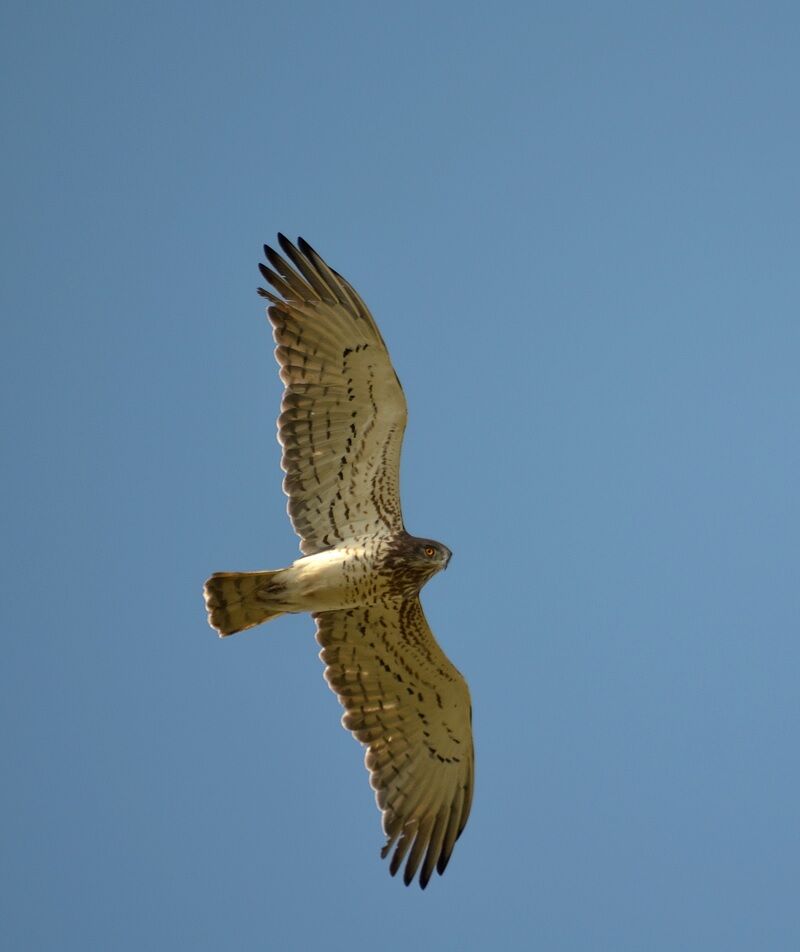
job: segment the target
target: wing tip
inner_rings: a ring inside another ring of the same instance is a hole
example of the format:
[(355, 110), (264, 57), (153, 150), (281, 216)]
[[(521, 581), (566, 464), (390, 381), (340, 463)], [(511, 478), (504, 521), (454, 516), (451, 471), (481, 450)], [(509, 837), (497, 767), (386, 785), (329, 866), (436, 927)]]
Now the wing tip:
[(298, 237), (297, 246), (300, 250), (309, 260), (313, 261), (314, 258), (318, 258), (320, 257), (309, 243), (303, 237)]
[(291, 254), (294, 249), (292, 242), (281, 232), (277, 232), (277, 239), (282, 250), (287, 254), (291, 256)]

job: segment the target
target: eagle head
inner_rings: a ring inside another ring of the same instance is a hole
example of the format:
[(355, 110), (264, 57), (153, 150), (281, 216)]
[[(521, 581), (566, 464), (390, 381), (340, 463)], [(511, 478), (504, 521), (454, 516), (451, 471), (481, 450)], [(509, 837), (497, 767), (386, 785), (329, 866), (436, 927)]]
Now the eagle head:
[(399, 594), (406, 596), (416, 595), (426, 582), (438, 572), (446, 568), (452, 555), (451, 550), (438, 541), (426, 538), (414, 537), (407, 533), (402, 533), (393, 539), (384, 564), (384, 570), (391, 576), (393, 587), (397, 588)]
[(451, 550), (440, 542), (425, 538), (409, 537), (410, 549), (408, 556), (408, 561), (416, 566), (429, 577), (442, 569), (446, 569), (452, 556)]

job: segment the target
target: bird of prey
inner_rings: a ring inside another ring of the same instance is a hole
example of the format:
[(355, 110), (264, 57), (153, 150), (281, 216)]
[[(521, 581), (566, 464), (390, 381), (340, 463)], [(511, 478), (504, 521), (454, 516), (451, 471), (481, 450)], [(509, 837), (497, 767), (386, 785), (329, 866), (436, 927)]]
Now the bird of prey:
[(289, 612), (311, 612), (327, 680), (345, 710), (341, 723), (366, 747), (365, 759), (387, 839), (381, 855), (392, 853), (390, 872), (394, 876), (405, 860), (404, 881), (409, 886), (419, 869), (419, 883), (424, 890), (435, 868), (442, 875), (471, 809), (474, 772), (470, 695), (464, 679), (438, 646), (418, 599), (421, 587), (448, 564), (452, 552), (438, 541), (412, 536), (404, 529), (399, 492), (399, 464), (407, 411), (404, 394), (375, 321), (357, 292), (302, 239), (295, 244), (278, 234), (284, 256), (265, 245), (266, 264), (258, 267), (272, 289), (258, 289), (271, 304), (268, 308), (284, 390), (278, 423), (289, 515), (304, 555), (283, 570), (214, 574), (206, 581), (204, 592), (210, 625), (225, 637)]

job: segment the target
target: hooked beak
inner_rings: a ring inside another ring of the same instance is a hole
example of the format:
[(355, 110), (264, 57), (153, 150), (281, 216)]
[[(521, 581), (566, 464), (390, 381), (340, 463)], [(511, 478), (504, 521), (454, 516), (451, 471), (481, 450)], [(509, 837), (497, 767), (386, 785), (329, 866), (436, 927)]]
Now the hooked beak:
[(452, 552), (448, 548), (447, 553), (447, 557), (444, 564), (444, 569), (446, 570), (449, 564), (452, 557)]

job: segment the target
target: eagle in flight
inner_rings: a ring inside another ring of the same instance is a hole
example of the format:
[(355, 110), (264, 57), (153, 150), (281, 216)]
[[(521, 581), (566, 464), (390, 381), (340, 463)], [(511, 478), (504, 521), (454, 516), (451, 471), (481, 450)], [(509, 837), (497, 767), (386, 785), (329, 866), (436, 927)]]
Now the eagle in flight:
[(381, 856), (391, 853), (390, 871), (393, 876), (405, 862), (404, 882), (410, 884), (419, 870), (419, 884), (425, 889), (435, 868), (442, 875), (471, 809), (474, 773), (470, 694), (465, 681), (437, 644), (418, 599), (422, 586), (449, 563), (451, 551), (438, 541), (412, 536), (404, 528), (399, 493), (399, 465), (407, 412), (404, 394), (375, 321), (357, 292), (302, 239), (295, 245), (279, 233), (278, 240), (285, 257), (265, 245), (266, 264), (258, 267), (273, 290), (258, 288), (267, 300), (284, 390), (278, 423), (289, 515), (304, 556), (286, 568), (273, 571), (216, 573), (207, 580), (204, 592), (210, 625), (225, 637), (289, 612), (311, 612), (327, 680), (344, 708), (342, 723), (366, 748), (365, 760), (387, 838)]

